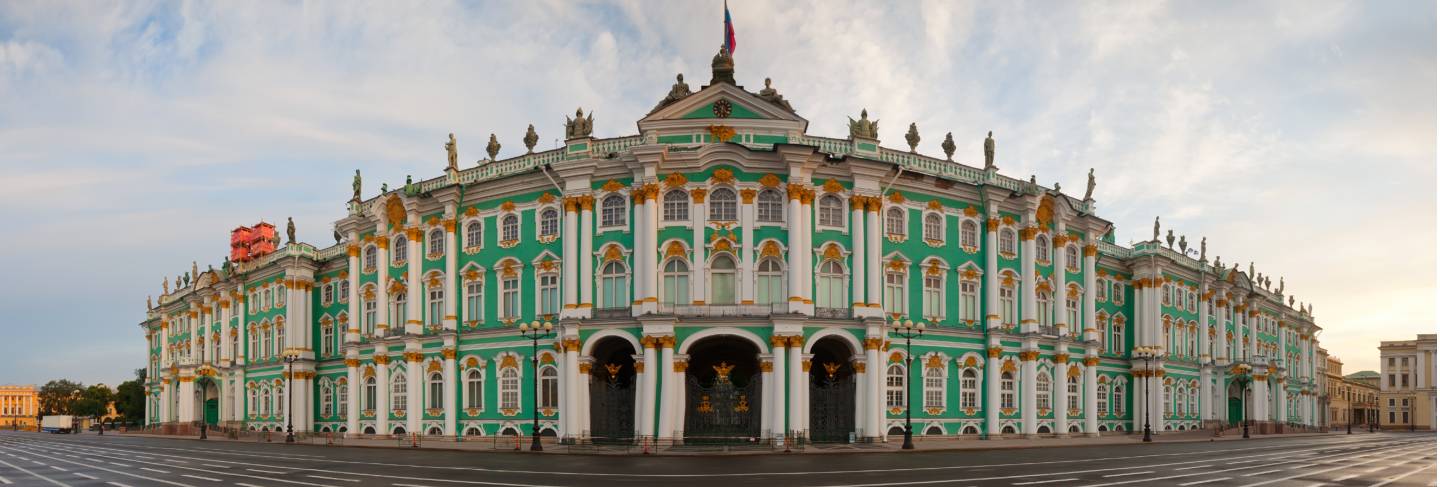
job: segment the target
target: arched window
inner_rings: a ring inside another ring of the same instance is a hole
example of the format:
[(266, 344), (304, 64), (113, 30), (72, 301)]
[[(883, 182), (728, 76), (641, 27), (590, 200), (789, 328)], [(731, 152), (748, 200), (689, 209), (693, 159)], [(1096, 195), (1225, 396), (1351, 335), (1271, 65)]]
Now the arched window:
[(445, 290), (444, 286), (429, 286), (427, 296), (428, 300), (427, 313), (427, 323), (432, 327), (440, 327), (445, 313), (445, 299), (444, 294)]
[(1066, 309), (1066, 324), (1073, 330), (1077, 330), (1081, 329), (1081, 324), (1079, 306), (1079, 298), (1081, 291), (1077, 289), (1071, 289), (1066, 295), (1065, 303)]
[(689, 279), (690, 275), (690, 270), (688, 265), (684, 260), (676, 258), (666, 262), (662, 277), (662, 291), (661, 302), (666, 305), (685, 305), (690, 303), (689, 293), (690, 289)]
[(483, 380), (483, 372), (479, 369), (472, 369), (466, 373), (465, 386), (465, 409), (478, 409), (483, 410), (484, 387)]
[(348, 279), (341, 279), (337, 285), (337, 292), (339, 301), (346, 304), (349, 300), (350, 283)]
[(1066, 378), (1067, 402), (1066, 408), (1073, 411), (1080, 409), (1080, 396), (1078, 376), (1071, 375)]
[(331, 417), (333, 414), (332, 403), (334, 392), (330, 382), (327, 380), (321, 384), (320, 391), (320, 417)]
[(609, 261), (602, 266), (600, 277), (600, 309), (618, 309), (627, 307), (631, 304), (628, 300), (628, 278), (622, 262), (617, 261)]
[(480, 248), (482, 245), (482, 234), (483, 224), (479, 221), (470, 221), (465, 226), (465, 246), (468, 248)]
[(1097, 302), (1104, 302), (1108, 299), (1106, 297), (1107, 295), (1108, 287), (1102, 279), (1096, 277), (1095, 286), (1095, 297)]
[(715, 256), (712, 262), (710, 272), (711, 296), (710, 303), (720, 305), (730, 305), (736, 303), (736, 267), (734, 259), (725, 254)]
[(903, 236), (906, 234), (905, 229), (905, 213), (904, 209), (897, 207), (892, 207), (886, 211), (885, 226), (886, 233), (890, 235)]
[(1014, 230), (1008, 227), (1000, 230), (998, 234), (998, 241), (999, 253), (1005, 254), (1013, 257), (1016, 253), (1016, 236)]
[(407, 315), (407, 293), (403, 292), (394, 293), (390, 306), (390, 319), (388, 320), (391, 325), (391, 329), (402, 329)]
[(409, 239), (403, 234), (395, 237), (392, 243), (391, 262), (398, 265), (404, 263), (406, 260), (408, 249)]
[(1050, 241), (1046, 235), (1042, 234), (1038, 234), (1035, 238), (1035, 248), (1036, 256), (1035, 258), (1037, 262), (1049, 262), (1051, 258)]
[[(377, 261), (378, 249), (373, 244), (365, 247), (363, 259), (363, 265), (365, 272), (373, 272), (377, 266)], [(254, 299), (252, 295), (251, 301), (252, 313), (254, 310)]]
[(1072, 270), (1079, 269), (1080, 265), (1080, 259), (1078, 246), (1072, 245), (1067, 245), (1065, 249), (1066, 257), (1066, 268)]
[(826, 194), (820, 198), (817, 207), (817, 218), (819, 226), (835, 227), (839, 228), (844, 226), (844, 205), (840, 197), (831, 194)]
[(429, 375), (428, 382), (428, 392), (427, 396), (428, 402), (427, 409), (440, 409), (444, 408), (445, 400), (444, 381), (443, 376), (437, 372)]
[(717, 188), (711, 194), (709, 205), (709, 219), (713, 221), (736, 221), (737, 210), (736, 195), (734, 191), (728, 188)]
[(944, 375), (944, 369), (937, 367), (930, 367), (925, 369), (924, 390), (924, 407), (928, 409), (933, 408), (944, 408), (944, 388), (945, 384)]
[(762, 191), (758, 194), (756, 207), (757, 221), (764, 222), (780, 222), (783, 218), (783, 199), (781, 194), (778, 190), (772, 189), (767, 189)]
[(967, 249), (978, 249), (978, 224), (973, 220), (964, 220), (961, 224), (961, 246)]
[(937, 213), (930, 213), (925, 216), (923, 232), (925, 240), (932, 241), (943, 241), (943, 217)]
[[(1017, 323), (1016, 318), (1017, 307), (1016, 292), (1016, 286), (1014, 282), (1008, 284), (1002, 283), (999, 294), (1001, 323), (1008, 327), (1012, 327)], [(1013, 279), (1007, 276), (1006, 281), (1013, 281)]]
[[(765, 306), (787, 302), (784, 292), (782, 276), (783, 267), (777, 259), (767, 258), (760, 261), (757, 270), (756, 303)], [(816, 297), (817, 307), (828, 307), (823, 304), (824, 296), (823, 292)], [(817, 284), (817, 289), (823, 289), (823, 276), (821, 282)], [(826, 266), (822, 263), (822, 269)]]
[(1111, 327), (1111, 343), (1110, 348), (1112, 353), (1123, 354), (1125, 350), (1126, 346), (1124, 335), (1124, 323), (1122, 318), (1117, 316), (1113, 319), (1113, 323)]
[(517, 215), (509, 214), (502, 217), (501, 224), (501, 241), (506, 242), (513, 242), (519, 240), (520, 230), (520, 223)]
[(500, 392), (500, 409), (519, 409), (520, 405), (520, 384), (519, 371), (515, 368), (506, 368), (501, 371), (499, 387)]
[(1166, 416), (1173, 416), (1174, 410), (1172, 404), (1173, 399), (1174, 387), (1166, 385), (1163, 389), (1163, 403), (1162, 410)]
[(1097, 415), (1103, 416), (1109, 414), (1109, 399), (1110, 395), (1109, 388), (1109, 384), (1101, 383), (1097, 385), (1096, 393)]
[(376, 408), (377, 396), (377, 385), (376, 378), (372, 376), (365, 379), (364, 386), (364, 391), (362, 405), (363, 410), (371, 411)]
[(540, 402), (539, 406), (542, 408), (558, 408), (558, 375), (557, 368), (553, 366), (547, 366), (540, 369)]
[(273, 409), (272, 406), (272, 395), (270, 389), (267, 387), (260, 392), (262, 405), (259, 411), (261, 416), (267, 417), (272, 416)]
[(1123, 416), (1125, 413), (1125, 383), (1115, 383), (1112, 393), (1112, 405), (1113, 415), (1118, 416)]
[(405, 373), (402, 369), (391, 372), (391, 390), (390, 405), (392, 410), (407, 410), (407, 386)]
[(327, 324), (321, 326), (321, 342), (322, 354), (327, 356), (334, 353), (334, 326)]
[(1190, 404), (1190, 414), (1193, 416), (1198, 416), (1199, 414), (1198, 387), (1193, 387), (1189, 389), (1190, 397), (1189, 406)]
[(1054, 321), (1053, 310), (1054, 304), (1053, 293), (1049, 291), (1036, 291), (1036, 298), (1038, 305), (1038, 314), (1040, 326), (1054, 326)]
[(887, 408), (904, 408), (906, 403), (905, 401), (906, 391), (906, 378), (905, 367), (901, 364), (892, 364), (887, 368), (886, 377), (886, 402)]
[(603, 199), (601, 205), (601, 227), (620, 226), (624, 226), (626, 223), (625, 199), (621, 196), (612, 194)]
[(690, 218), (689, 214), (690, 204), (688, 193), (681, 189), (675, 189), (667, 192), (663, 197), (662, 214), (663, 220), (669, 222), (677, 222), (688, 221)]
[(967, 369), (962, 372), (960, 385), (961, 389), (961, 407), (967, 409), (979, 409), (979, 399), (978, 374), (974, 369)]
[[(817, 292), (816, 301), (817, 308), (846, 308), (850, 306), (846, 298), (848, 290), (843, 268), (839, 261), (830, 258), (821, 263), (817, 277), (816, 288)], [(777, 301), (784, 301), (778, 297), (779, 293), (777, 292)]]
[(428, 255), (443, 255), (445, 252), (445, 231), (442, 229), (434, 229), (428, 233)]
[[(258, 400), (258, 391), (252, 388), (248, 392), (248, 397), (246, 407), (246, 409), (250, 411), (250, 416), (255, 416), (260, 409), (260, 404)], [(152, 407), (151, 411), (156, 411), (156, 409)]]
[(1013, 373), (1008, 371), (1002, 373), (1001, 377), (1000, 386), (1001, 391), (1000, 396), (1001, 409), (1016, 409), (1015, 383)]
[(558, 235), (559, 231), (559, 212), (554, 208), (545, 208), (540, 212), (539, 219), (539, 223), (538, 227), (540, 236), (545, 237), (554, 237)]
[(349, 416), (348, 408), (349, 402), (345, 379), (342, 378), (338, 384), (336, 397), (337, 399), (336, 403), (337, 405), (336, 409), (339, 417), (343, 419)]
[(1051, 381), (1049, 373), (1042, 371), (1036, 377), (1036, 407), (1039, 409), (1051, 409), (1052, 404), (1051, 385)]
[(1116, 305), (1123, 305), (1125, 298), (1123, 290), (1123, 285), (1118, 282), (1113, 284), (1112, 290), (1110, 298)]

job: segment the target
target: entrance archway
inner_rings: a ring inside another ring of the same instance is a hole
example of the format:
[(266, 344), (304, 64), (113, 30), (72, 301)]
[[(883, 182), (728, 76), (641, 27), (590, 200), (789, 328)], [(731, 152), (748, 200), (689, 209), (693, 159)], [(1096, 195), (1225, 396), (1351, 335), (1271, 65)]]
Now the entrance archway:
[(809, 389), (809, 437), (812, 442), (847, 442), (854, 431), (855, 425), (856, 375), (852, 364), (854, 354), (849, 344), (835, 336), (820, 338), (813, 346), (810, 371), (808, 375)]
[(747, 442), (760, 436), (763, 387), (758, 358), (760, 351), (752, 342), (744, 338), (728, 335), (717, 335), (702, 339), (688, 348), (689, 360), (686, 370), (685, 430), (685, 443), (734, 443)]
[(1233, 426), (1241, 424), (1244, 419), (1245, 410), (1244, 405), (1244, 398), (1245, 392), (1244, 384), (1238, 381), (1231, 381), (1227, 391), (1228, 423)]
[(590, 433), (593, 443), (630, 443), (636, 434), (635, 421), (636, 372), (634, 368), (636, 351), (628, 341), (619, 337), (606, 337), (596, 343), (591, 354), (593, 360), (590, 372)]

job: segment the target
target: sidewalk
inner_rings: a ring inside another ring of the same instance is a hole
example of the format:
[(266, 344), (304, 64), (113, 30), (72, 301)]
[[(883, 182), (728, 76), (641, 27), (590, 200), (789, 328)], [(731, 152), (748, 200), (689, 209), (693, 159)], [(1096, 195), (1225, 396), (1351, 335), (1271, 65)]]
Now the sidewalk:
[[(914, 438), (915, 451), (949, 451), (1106, 446), (1142, 443), (1139, 433), (1096, 437), (1047, 438), (1009, 438), (993, 440), (983, 440), (971, 437), (918, 437)], [(321, 436), (298, 439), (297, 444), (319, 446), (413, 449), (488, 452), (529, 452), (530, 438), (500, 437), (487, 437), (458, 441), (453, 438), (424, 438), (416, 445), (407, 440), (384, 438), (327, 438)], [(563, 454), (638, 455), (642, 454), (698, 456), (711, 455), (747, 455), (784, 453), (784, 449), (750, 445), (712, 446), (660, 446), (657, 450), (637, 445), (560, 445), (550, 438), (543, 438), (544, 453)], [(811, 444), (790, 452), (811, 454), (877, 452), (901, 452), (901, 439), (896, 437), (887, 442), (846, 444)], [(1169, 432), (1153, 436), (1154, 443), (1182, 443), (1244, 440), (1239, 433), (1216, 438), (1211, 431)], [(1323, 436), (1331, 436), (1337, 433), (1318, 433), (1252, 434), (1251, 439)], [(109, 433), (118, 436), (200, 440), (196, 437), (135, 433)], [(206, 441), (232, 443), (266, 443), (263, 438), (228, 439), (213, 435)], [(284, 444), (283, 433), (271, 437), (269, 443)]]

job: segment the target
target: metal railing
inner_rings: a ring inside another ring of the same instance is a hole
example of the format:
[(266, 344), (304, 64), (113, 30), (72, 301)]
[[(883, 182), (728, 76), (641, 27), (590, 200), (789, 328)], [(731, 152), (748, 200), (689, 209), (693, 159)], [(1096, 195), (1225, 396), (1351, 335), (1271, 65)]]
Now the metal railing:
[(729, 305), (715, 304), (693, 305), (670, 305), (662, 303), (657, 310), (659, 314), (689, 317), (724, 317), (747, 316), (767, 316), (788, 313), (788, 305), (784, 303), (776, 303), (765, 305)]

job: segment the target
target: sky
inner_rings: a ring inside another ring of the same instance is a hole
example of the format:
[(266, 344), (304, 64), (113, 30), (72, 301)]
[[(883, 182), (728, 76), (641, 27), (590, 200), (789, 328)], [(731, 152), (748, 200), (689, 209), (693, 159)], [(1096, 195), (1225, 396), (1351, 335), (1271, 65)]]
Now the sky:
[[(577, 105), (594, 112), (596, 137), (633, 135), (638, 120), (667, 93), (678, 71), (697, 87), (709, 79), (709, 62), (722, 40), (722, 4), (719, 0), (659, 2), (535, 0), (479, 3), (362, 1), (148, 2), (0, 1), (0, 297), (0, 383), (41, 383), (57, 378), (118, 384), (144, 365), (143, 306), (165, 277), (221, 262), (231, 228), (294, 216), (301, 240), (328, 246), (333, 222), (343, 216), (353, 170), (363, 170), (367, 191), (441, 174), (447, 132), (456, 133), (462, 162), (481, 159), (490, 133), (498, 135), (502, 158), (520, 153), (526, 125), (535, 124), (543, 148), (555, 147)], [(1153, 218), (1195, 244), (1208, 237), (1209, 254), (1286, 280), (1286, 291), (1315, 309), (1322, 345), (1345, 362), (1347, 371), (1378, 368), (1378, 341), (1435, 332), (1436, 313), (1436, 4), (1430, 1), (1098, 2), (876, 2), (731, 0), (737, 82), (758, 91), (766, 76), (810, 123), (809, 134), (844, 138), (847, 119), (867, 108), (886, 146), (902, 147), (909, 122), (918, 124), (922, 152), (938, 156), (945, 132), (955, 133), (959, 160), (979, 165), (985, 131), (994, 130), (1001, 172), (1082, 193), (1089, 168), (1096, 170), (1099, 214), (1116, 223), (1119, 244), (1149, 239)]]

